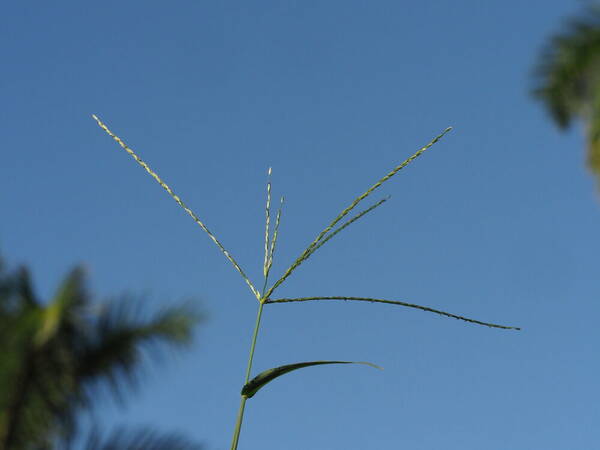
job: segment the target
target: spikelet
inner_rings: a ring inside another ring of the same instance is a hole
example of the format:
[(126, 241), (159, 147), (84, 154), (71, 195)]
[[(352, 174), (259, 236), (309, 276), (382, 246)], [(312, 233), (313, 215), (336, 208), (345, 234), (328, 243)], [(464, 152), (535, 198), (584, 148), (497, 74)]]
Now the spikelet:
[(242, 277), (257, 299), (261, 297), (258, 291), (251, 282), (245, 273), (230, 253), (224, 247), (216, 237), (200, 219), (162, 179), (129, 147), (117, 136), (108, 129), (108, 128), (96, 115), (92, 115), (100, 127), (120, 145), (138, 164), (144, 168), (175, 201), (201, 228), (218, 247), (223, 254), (227, 258)]

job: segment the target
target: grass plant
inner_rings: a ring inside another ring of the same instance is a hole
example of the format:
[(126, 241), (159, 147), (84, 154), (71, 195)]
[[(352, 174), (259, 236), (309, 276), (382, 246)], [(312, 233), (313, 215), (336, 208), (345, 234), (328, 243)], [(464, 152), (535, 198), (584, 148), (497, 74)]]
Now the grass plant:
[(251, 380), (252, 366), (264, 305), (295, 302), (340, 300), (347, 301), (358, 301), (389, 304), (417, 309), (479, 325), (506, 330), (521, 330), (517, 327), (501, 325), (477, 320), (428, 307), (396, 300), (349, 296), (322, 296), (287, 298), (273, 298), (273, 294), (300, 265), (330, 240), (355, 222), (384, 204), (391, 197), (385, 197), (346, 219), (362, 201), (441, 139), (452, 129), (449, 127), (380, 179), (362, 194), (356, 198), (331, 221), (290, 265), (276, 281), (269, 286), (269, 277), (275, 252), (284, 201), (282, 197), (277, 211), (274, 226), (271, 222), (271, 169), (268, 170), (267, 193), (265, 212), (265, 230), (263, 268), (263, 285), (260, 292), (255, 286), (234, 258), (204, 223), (143, 160), (102, 122), (97, 116), (92, 115), (96, 122), (111, 137), (140, 165), (153, 177), (211, 239), (243, 279), (258, 302), (257, 311), (243, 386), (240, 395), (240, 403), (232, 439), (231, 450), (237, 450), (243, 420), (246, 401), (254, 395), (269, 382), (289, 372), (307, 367), (328, 364), (364, 364), (379, 368), (369, 362), (335, 361), (314, 361), (289, 364), (273, 368), (260, 373)]

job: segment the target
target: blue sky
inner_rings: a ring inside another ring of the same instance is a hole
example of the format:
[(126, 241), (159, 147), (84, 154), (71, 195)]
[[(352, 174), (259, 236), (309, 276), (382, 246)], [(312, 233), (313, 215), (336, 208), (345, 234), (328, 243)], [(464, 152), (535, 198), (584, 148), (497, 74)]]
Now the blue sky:
[(12, 263), (30, 265), (39, 294), (47, 299), (70, 267), (83, 261), (98, 300), (126, 292), (141, 294), (151, 310), (189, 298), (197, 299), (208, 316), (191, 350), (149, 369), (147, 381), (124, 410), (105, 400), (96, 417), (103, 424), (152, 424), (163, 430), (178, 430), (216, 450), (229, 447), (257, 304), (240, 278), (204, 234), (140, 167), (97, 127), (90, 115), (97, 114), (159, 173), (220, 238), (256, 283), (261, 284), (266, 170), (273, 166), (273, 194), (287, 196), (273, 275), (280, 274), (325, 225), (358, 194), (450, 124), (455, 129), (425, 155), (384, 186), (377, 197), (390, 194), (393, 199), (322, 248), (278, 291), (285, 296), (338, 295), (373, 296), (417, 303), (484, 320), (524, 327), (522, 332), (488, 329), (405, 308), (370, 304), (314, 303), (267, 306), (255, 359), (255, 372), (290, 362), (325, 359), (368, 360), (385, 367), (382, 372), (361, 366), (310, 368), (275, 381), (249, 401), (239, 449), (291, 450), (382, 449), (589, 449), (599, 442), (597, 317), (600, 312), (598, 271), (600, 207), (596, 185), (584, 166), (584, 142), (580, 125), (562, 135), (530, 96), (532, 66), (546, 38), (582, 5), (577, 1), (481, 2), (451, 1), (121, 2), (6, 3), (1, 7), (0, 138), (0, 251)]

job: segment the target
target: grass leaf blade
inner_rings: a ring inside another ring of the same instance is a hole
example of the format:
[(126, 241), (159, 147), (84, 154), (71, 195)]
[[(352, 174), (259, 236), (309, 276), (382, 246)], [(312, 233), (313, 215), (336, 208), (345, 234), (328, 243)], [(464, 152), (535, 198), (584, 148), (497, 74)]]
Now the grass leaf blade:
[(246, 384), (241, 391), (241, 395), (247, 398), (253, 397), (260, 389), (273, 380), (292, 371), (307, 367), (320, 365), (335, 364), (361, 364), (370, 366), (375, 368), (382, 369), (380, 367), (368, 362), (340, 361), (312, 361), (310, 362), (306, 362), (290, 364), (266, 370), (261, 373)]

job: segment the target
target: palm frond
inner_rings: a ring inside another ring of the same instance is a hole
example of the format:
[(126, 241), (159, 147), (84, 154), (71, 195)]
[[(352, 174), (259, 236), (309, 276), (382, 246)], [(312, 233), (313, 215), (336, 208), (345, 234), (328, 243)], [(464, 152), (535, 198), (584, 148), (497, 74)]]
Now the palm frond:
[(36, 343), (41, 346), (59, 332), (65, 329), (80, 325), (84, 309), (90, 301), (88, 294), (85, 287), (84, 272), (81, 267), (75, 267), (67, 276), (61, 285), (52, 301), (43, 310), (40, 327), (35, 337)]
[[(167, 433), (148, 428), (129, 429), (125, 427), (118, 427), (110, 433), (104, 436), (98, 428), (94, 428), (77, 448), (88, 450), (202, 450), (203, 446), (191, 440), (180, 434), (171, 432)], [(71, 450), (72, 446), (68, 445), (60, 450)]]
[(19, 448), (23, 442), (41, 449), (48, 444), (50, 433), (69, 433), (72, 416), (68, 406), (75, 385), (72, 375), (74, 357), (64, 342), (73, 333), (65, 333), (71, 328), (70, 323), (76, 321), (76, 314), (68, 307), (84, 301), (81, 275), (77, 269), (70, 274), (56, 298), (45, 306), (37, 300), (27, 270), (21, 269), (14, 276), (12, 319), (5, 333), (0, 333), (3, 349), (3, 356), (0, 360), (0, 386), (11, 386), (11, 389), (0, 390), (0, 447)]
[(600, 182), (600, 83), (597, 84), (593, 99), (594, 103), (591, 109), (590, 117), (587, 124), (588, 127), (587, 132), (588, 137), (587, 142), (587, 162), (588, 166), (596, 176), (598, 181)]
[(543, 49), (538, 62), (534, 70), (535, 85), (532, 94), (538, 99), (543, 102), (557, 125), (562, 128), (568, 128), (574, 118), (587, 115), (589, 111), (589, 101), (600, 79), (600, 7), (596, 5), (588, 7), (581, 16), (571, 19), (566, 25), (564, 31), (551, 37)]
[(92, 314), (91, 299), (86, 289), (83, 269), (75, 268), (64, 280), (53, 299), (45, 304), (37, 299), (27, 270), (23, 269), (10, 274), (0, 273), (1, 284), (7, 288), (0, 291), (0, 345), (2, 349), (0, 360), (0, 386), (10, 386), (10, 389), (0, 389), (0, 447), (18, 450), (49, 449), (53, 439), (60, 437), (67, 439), (77, 431), (76, 415), (83, 409), (92, 407), (96, 398), (91, 396), (94, 385), (108, 384), (115, 393), (121, 393), (125, 380), (136, 380), (140, 373), (144, 353), (154, 354), (161, 345), (182, 346), (190, 342), (193, 327), (201, 317), (190, 304), (171, 307), (150, 316), (135, 308), (136, 302), (106, 304), (99, 314)]
[(106, 304), (92, 324), (89, 333), (89, 341), (78, 356), (77, 377), (88, 390), (100, 385), (107, 385), (116, 396), (121, 400), (124, 386), (135, 387), (144, 366), (144, 354), (160, 356), (161, 346), (182, 347), (190, 343), (194, 326), (202, 319), (202, 315), (188, 303), (165, 309), (146, 319), (138, 307), (140, 304), (130, 299), (120, 299), (119, 301)]

